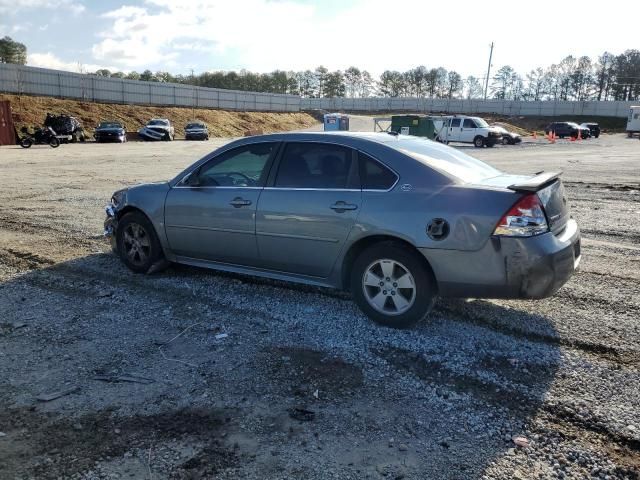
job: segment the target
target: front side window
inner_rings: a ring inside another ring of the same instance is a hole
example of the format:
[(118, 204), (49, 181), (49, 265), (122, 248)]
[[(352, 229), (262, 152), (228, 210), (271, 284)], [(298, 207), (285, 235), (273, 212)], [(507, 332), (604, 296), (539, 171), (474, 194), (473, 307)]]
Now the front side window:
[(352, 150), (338, 145), (305, 142), (303, 143), (291, 143), (287, 145), (282, 156), (275, 181), (275, 187), (291, 188), (348, 189), (353, 176), (352, 159)]
[(464, 119), (463, 126), (463, 128), (476, 128), (476, 125), (472, 119), (466, 118), (468, 119)]
[(237, 148), (223, 153), (208, 162), (188, 178), (186, 183), (191, 186), (212, 187), (220, 186), (227, 187), (253, 187), (262, 185), (266, 165), (277, 144), (271, 143), (258, 143)]
[(366, 190), (388, 190), (397, 182), (397, 177), (395, 173), (368, 155), (361, 152), (359, 152), (360, 173), (362, 188)]

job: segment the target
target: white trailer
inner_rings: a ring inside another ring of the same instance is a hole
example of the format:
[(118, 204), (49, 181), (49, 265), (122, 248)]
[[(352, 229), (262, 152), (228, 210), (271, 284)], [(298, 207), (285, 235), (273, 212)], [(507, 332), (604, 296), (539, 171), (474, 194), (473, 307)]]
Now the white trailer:
[(640, 134), (640, 106), (631, 106), (629, 112), (626, 130), (629, 137), (633, 136), (633, 134)]

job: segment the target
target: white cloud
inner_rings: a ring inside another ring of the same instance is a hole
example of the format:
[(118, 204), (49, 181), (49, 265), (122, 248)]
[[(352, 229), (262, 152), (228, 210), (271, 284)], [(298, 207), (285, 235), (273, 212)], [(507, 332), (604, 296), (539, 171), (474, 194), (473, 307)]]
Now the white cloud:
[(27, 56), (27, 65), (37, 67), (83, 73), (94, 72), (97, 70), (105, 68), (113, 72), (118, 70), (116, 67), (93, 64), (82, 64), (78, 62), (66, 62), (50, 52), (44, 53), (29, 53)]
[[(479, 8), (475, 0), (460, 0), (454, 4), (437, 4), (420, 0), (408, 0), (395, 4), (385, 0), (352, 0), (333, 12), (330, 5), (319, 2), (298, 3), (293, 0), (192, 0), (185, 2), (170, 0), (147, 0), (138, 5), (125, 5), (104, 15), (108, 25), (92, 49), (95, 59), (140, 70), (152, 65), (175, 65), (179, 58), (190, 50), (201, 53), (200, 68), (217, 69), (216, 57), (236, 55), (232, 67), (266, 71), (275, 69), (300, 70), (323, 64), (332, 69), (344, 69), (353, 64), (378, 74), (385, 69), (407, 69), (418, 65), (439, 66), (482, 77), (485, 70), (490, 42), (495, 41), (494, 66), (510, 64), (523, 73), (532, 68), (557, 62), (568, 54), (596, 56), (606, 50), (616, 52), (635, 47), (628, 42), (633, 20), (640, 15), (640, 2), (631, 2), (623, 19), (615, 9), (602, 9), (596, 0), (583, 0), (580, 9), (549, 15), (532, 11), (529, 4), (510, 4), (508, 8)], [(548, 38), (554, 38), (551, 51)], [(589, 42), (585, 41), (585, 32), (589, 32)]]
[(85, 11), (87, 9), (84, 5), (73, 0), (0, 0), (0, 15), (9, 15), (17, 13), (20, 11), (30, 9), (65, 9), (65, 11), (77, 15)]

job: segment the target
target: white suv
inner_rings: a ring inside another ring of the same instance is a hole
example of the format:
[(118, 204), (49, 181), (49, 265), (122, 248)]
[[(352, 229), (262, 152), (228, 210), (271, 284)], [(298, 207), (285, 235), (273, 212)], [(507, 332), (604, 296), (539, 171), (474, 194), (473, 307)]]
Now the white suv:
[(490, 126), (481, 118), (477, 117), (457, 116), (445, 118), (441, 125), (437, 125), (436, 130), (436, 140), (445, 143), (453, 142), (468, 143), (473, 143), (475, 147), (479, 148), (485, 146), (492, 147), (497, 143), (502, 141), (502, 134), (499, 129)]

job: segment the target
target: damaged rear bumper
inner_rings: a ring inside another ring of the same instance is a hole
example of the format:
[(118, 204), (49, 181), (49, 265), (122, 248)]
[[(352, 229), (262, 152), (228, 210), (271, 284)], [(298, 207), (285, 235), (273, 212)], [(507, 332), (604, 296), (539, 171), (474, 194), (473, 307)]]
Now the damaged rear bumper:
[(578, 268), (581, 259), (580, 232), (576, 222), (571, 219), (564, 230), (558, 235), (551, 233), (525, 238), (508, 237), (504, 238), (492, 238), (480, 251), (468, 252), (448, 250), (420, 249), (432, 267), (437, 281), (440, 295), (446, 297), (473, 298), (539, 299), (551, 296), (567, 282)]

